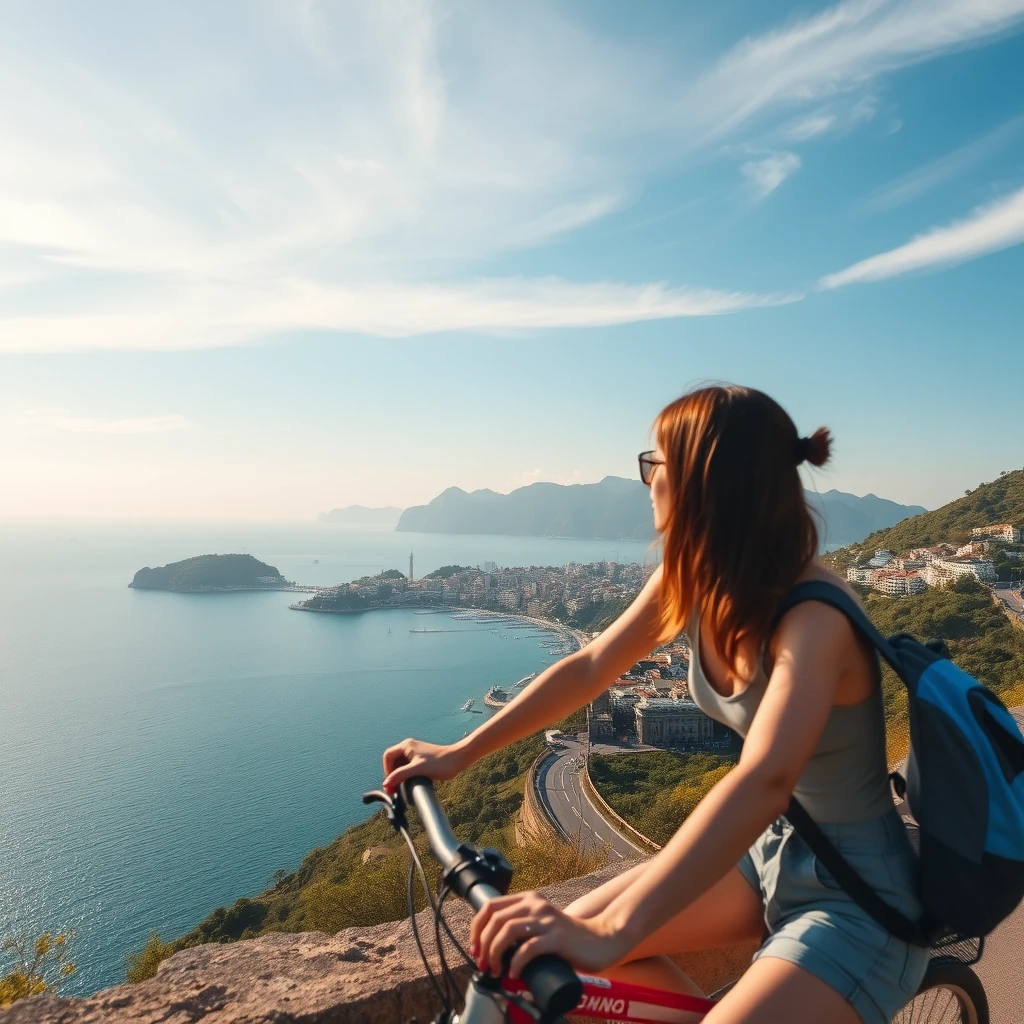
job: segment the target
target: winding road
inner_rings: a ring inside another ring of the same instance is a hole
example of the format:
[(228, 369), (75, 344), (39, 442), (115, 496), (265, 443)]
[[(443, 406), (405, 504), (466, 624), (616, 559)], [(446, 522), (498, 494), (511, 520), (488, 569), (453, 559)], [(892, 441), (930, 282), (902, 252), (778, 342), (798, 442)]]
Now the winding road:
[(584, 849), (595, 850), (607, 847), (610, 861), (617, 863), (627, 859), (646, 856), (646, 852), (628, 840), (607, 823), (598, 810), (591, 802), (584, 791), (578, 776), (579, 770), (573, 762), (583, 757), (582, 745), (576, 740), (565, 739), (565, 750), (553, 752), (538, 768), (538, 789), (545, 811), (558, 830), (566, 837), (579, 835)]

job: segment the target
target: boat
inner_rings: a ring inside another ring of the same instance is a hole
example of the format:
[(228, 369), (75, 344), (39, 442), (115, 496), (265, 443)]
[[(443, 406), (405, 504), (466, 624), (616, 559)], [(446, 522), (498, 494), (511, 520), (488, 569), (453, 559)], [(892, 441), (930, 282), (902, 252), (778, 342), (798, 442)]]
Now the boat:
[(471, 711), (474, 703), (474, 699), (470, 697), (464, 704), (461, 709), (464, 712)]
[(525, 677), (524, 677), (514, 684), (514, 688), (520, 688), (524, 686), (531, 681), (537, 676), (537, 672), (534, 672)]
[(511, 695), (500, 686), (491, 686), (485, 695), (484, 700), (484, 704), (493, 708), (500, 708), (505, 706), (511, 699)]

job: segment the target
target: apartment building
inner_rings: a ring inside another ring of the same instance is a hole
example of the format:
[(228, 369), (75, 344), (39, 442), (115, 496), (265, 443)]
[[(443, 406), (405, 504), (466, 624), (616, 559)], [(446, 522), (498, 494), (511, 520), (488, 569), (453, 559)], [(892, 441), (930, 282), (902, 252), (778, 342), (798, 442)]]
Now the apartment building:
[(954, 560), (946, 557), (945, 559), (937, 559), (932, 562), (921, 571), (921, 576), (929, 586), (941, 586), (956, 579), (967, 576), (972, 576), (982, 582), (994, 582), (997, 578), (993, 563), (989, 561), (977, 559)]
[(1021, 531), (1010, 524), (1005, 523), (982, 527), (977, 527), (972, 529), (972, 537), (978, 538), (987, 537), (1002, 540), (1011, 543), (1019, 543), (1021, 539)]
[(927, 584), (919, 573), (896, 570), (888, 571), (883, 570), (876, 573), (871, 585), (875, 590), (892, 597), (904, 597), (923, 592), (927, 589)]

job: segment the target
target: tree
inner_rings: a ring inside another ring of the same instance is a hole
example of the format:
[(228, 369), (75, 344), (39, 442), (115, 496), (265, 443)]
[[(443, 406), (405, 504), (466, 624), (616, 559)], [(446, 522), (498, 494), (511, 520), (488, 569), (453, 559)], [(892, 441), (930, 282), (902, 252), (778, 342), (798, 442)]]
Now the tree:
[(11, 956), (14, 962), (11, 972), (0, 977), (0, 1007), (4, 1007), (24, 997), (57, 991), (67, 978), (75, 973), (76, 965), (68, 959), (68, 947), (74, 935), (73, 931), (59, 933), (55, 937), (48, 930), (33, 942), (24, 937), (5, 940), (0, 947), (0, 952)]

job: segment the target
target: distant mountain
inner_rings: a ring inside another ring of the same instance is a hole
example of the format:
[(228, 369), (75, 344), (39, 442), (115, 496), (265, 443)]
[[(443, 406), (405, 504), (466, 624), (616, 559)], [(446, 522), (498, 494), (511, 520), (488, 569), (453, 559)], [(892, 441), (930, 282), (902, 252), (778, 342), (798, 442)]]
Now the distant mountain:
[[(426, 505), (407, 508), (402, 514), (395, 529), (400, 531), (463, 534), (493, 534), (648, 540), (654, 539), (649, 490), (637, 480), (608, 476), (597, 484), (567, 485), (537, 482), (503, 495), (487, 489), (470, 492), (451, 486)], [(926, 510), (918, 506), (905, 506), (871, 495), (862, 497), (831, 490), (822, 495), (807, 491), (808, 502), (822, 513), (826, 524), (821, 541), (831, 547), (855, 542), (875, 530)]]
[(425, 506), (413, 506), (403, 512), (396, 529), (402, 531), (465, 534), (499, 534), (529, 536), (652, 539), (650, 498), (647, 489), (637, 481), (610, 476), (595, 484), (565, 485), (540, 482), (519, 488), (506, 495), (485, 489), (468, 493), (457, 487), (450, 487)]
[(266, 564), (247, 554), (210, 554), (197, 556), (156, 568), (146, 567), (137, 571), (130, 586), (136, 589), (166, 590), (180, 592), (200, 592), (230, 589), (274, 589), (288, 584), (276, 567)]
[(370, 508), (359, 505), (352, 505), (320, 514), (317, 521), (364, 525), (377, 525), (387, 527), (394, 527), (398, 522), (403, 510), (395, 507), (375, 508)]
[(805, 490), (808, 503), (822, 514), (825, 522), (820, 539), (823, 548), (832, 548), (858, 542), (873, 532), (889, 527), (905, 519), (922, 514), (927, 511), (924, 507), (915, 505), (902, 505), (887, 499), (880, 498), (872, 493), (859, 496), (832, 489), (822, 494)]
[(895, 552), (902, 552), (915, 547), (931, 546), (941, 543), (961, 543), (969, 540), (972, 527), (1008, 523), (1024, 531), (1024, 470), (1014, 470), (1003, 474), (993, 481), (980, 485), (963, 496), (935, 510), (917, 515), (910, 519), (878, 529), (863, 539), (864, 549), (887, 548)]

